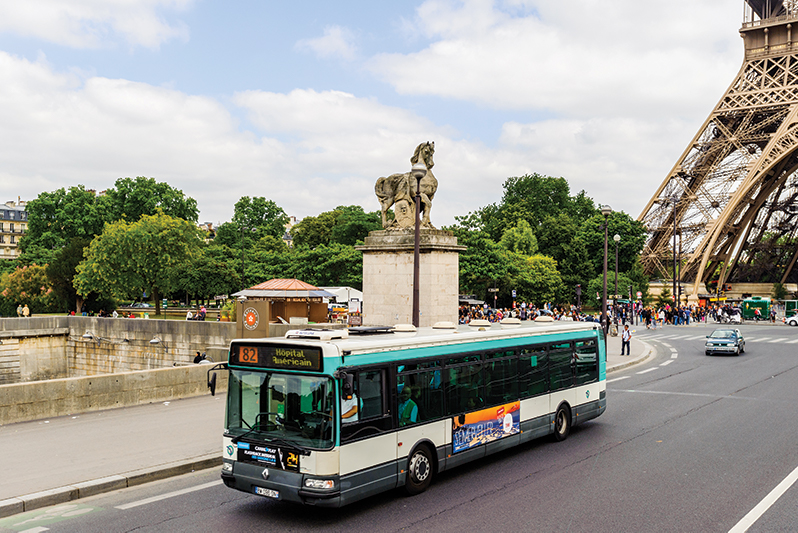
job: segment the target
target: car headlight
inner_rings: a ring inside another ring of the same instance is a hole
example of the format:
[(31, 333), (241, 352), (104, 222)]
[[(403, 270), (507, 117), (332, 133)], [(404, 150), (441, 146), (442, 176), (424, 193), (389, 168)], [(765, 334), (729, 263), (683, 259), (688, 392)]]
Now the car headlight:
[(327, 479), (306, 479), (304, 484), (306, 488), (321, 489), (330, 489), (334, 488), (334, 481)]

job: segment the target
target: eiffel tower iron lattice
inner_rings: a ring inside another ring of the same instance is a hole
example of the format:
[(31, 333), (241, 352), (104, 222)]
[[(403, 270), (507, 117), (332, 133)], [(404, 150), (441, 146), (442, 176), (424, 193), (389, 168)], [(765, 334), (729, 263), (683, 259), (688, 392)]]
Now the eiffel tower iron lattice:
[(710, 281), (781, 283), (798, 281), (798, 82), (798, 43), (793, 40), (793, 23), (798, 28), (798, 0), (745, 0), (743, 25), (740, 30), (745, 50), (744, 63), (728, 89), (640, 215), (648, 230), (648, 239), (642, 255), (643, 266), (650, 275), (686, 282), (693, 286), (692, 294), (697, 296), (702, 284)]

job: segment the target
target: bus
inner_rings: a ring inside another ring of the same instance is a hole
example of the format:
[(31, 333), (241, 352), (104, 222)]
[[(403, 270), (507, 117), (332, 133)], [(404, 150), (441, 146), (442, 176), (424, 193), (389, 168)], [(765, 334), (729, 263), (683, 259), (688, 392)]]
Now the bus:
[(221, 478), (228, 487), (267, 498), (336, 508), (380, 492), (403, 486), (410, 495), (424, 492), (438, 473), (550, 434), (556, 442), (567, 438), (573, 426), (600, 416), (606, 408), (606, 352), (604, 333), (597, 323), (553, 322), (521, 324), (517, 319), (506, 319), (502, 325), (480, 321), (479, 327), (444, 324), (422, 329), (366, 327), (337, 330), (292, 330), (283, 337), (238, 339), (231, 341), (228, 361), (210, 368), (208, 385), (215, 394), (216, 371), (227, 371), (228, 383)]

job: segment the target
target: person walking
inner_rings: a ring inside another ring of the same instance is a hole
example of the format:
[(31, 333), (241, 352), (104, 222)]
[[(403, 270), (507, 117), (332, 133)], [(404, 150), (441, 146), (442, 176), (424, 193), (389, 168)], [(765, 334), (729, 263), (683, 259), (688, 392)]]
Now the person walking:
[(30, 311), (27, 304), (25, 304), (22, 310), (22, 316), (26, 318), (30, 316)]
[(624, 355), (629, 356), (630, 354), (630, 341), (632, 335), (628, 324), (626, 324), (622, 333), (622, 346), (620, 355)]

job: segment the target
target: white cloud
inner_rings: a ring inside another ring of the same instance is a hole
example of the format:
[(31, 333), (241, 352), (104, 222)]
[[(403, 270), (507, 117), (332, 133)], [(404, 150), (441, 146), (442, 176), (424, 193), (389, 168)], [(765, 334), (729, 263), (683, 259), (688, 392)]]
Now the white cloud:
[(324, 35), (316, 38), (299, 40), (296, 44), (297, 50), (306, 50), (310, 51), (320, 58), (324, 59), (338, 57), (350, 61), (354, 59), (357, 51), (354, 34), (349, 29), (339, 26), (329, 26), (324, 29)]
[[(635, 0), (616, 0), (609, 9), (607, 3), (588, 1), (553, 2), (541, 0), (521, 2), (495, 2), (488, 0), (428, 0), (417, 11), (417, 24), (432, 42), (427, 48), (412, 54), (382, 54), (375, 56), (368, 67), (402, 94), (429, 95), (458, 99), (505, 110), (544, 110), (566, 116), (653, 116), (667, 109), (706, 109), (706, 94), (716, 99), (739, 63), (741, 43), (733, 30), (738, 13), (721, 0), (697, 3), (690, 0), (642, 4)], [(521, 3), (525, 9), (521, 15), (514, 16)], [(718, 23), (706, 24), (713, 16)], [(717, 53), (707, 57), (707, 49)]]
[(162, 10), (182, 10), (191, 5), (195, 0), (32, 0), (0, 2), (0, 32), (9, 32), (75, 48), (95, 48), (104, 47), (121, 40), (131, 46), (143, 46), (149, 48), (157, 48), (163, 43), (173, 39), (187, 40), (189, 29), (182, 23), (170, 24), (158, 13)]

